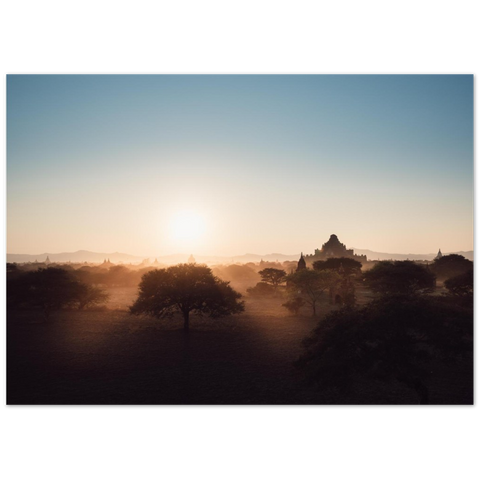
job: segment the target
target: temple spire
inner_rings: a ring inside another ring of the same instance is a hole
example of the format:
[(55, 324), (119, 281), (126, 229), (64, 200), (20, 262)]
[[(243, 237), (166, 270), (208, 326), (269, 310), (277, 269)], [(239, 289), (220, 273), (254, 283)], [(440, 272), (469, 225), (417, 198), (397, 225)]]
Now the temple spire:
[(303, 255), (303, 251), (298, 262), (296, 271), (298, 272), (299, 271), (307, 268), (306, 266), (306, 262)]

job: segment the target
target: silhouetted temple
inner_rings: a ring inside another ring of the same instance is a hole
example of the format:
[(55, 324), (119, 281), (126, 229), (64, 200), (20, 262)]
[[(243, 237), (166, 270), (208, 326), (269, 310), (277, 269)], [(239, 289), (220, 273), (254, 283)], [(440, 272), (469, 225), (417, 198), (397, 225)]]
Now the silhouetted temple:
[(192, 264), (196, 263), (195, 258), (194, 259), (193, 255), (192, 253), (188, 259), (188, 263), (191, 264)]
[(104, 259), (104, 261), (101, 265), (101, 267), (109, 268), (109, 267), (113, 265), (110, 261), (109, 257), (108, 259)]
[(323, 244), (321, 249), (315, 249), (314, 255), (306, 255), (306, 259), (312, 261), (321, 260), (325, 260), (329, 258), (337, 258), (342, 257), (351, 258), (359, 261), (366, 262), (367, 260), (366, 255), (359, 255), (355, 254), (353, 249), (347, 249), (347, 247), (339, 241), (338, 237), (334, 234), (332, 234), (327, 242)]
[(304, 258), (303, 253), (301, 253), (301, 256), (298, 262), (296, 271), (298, 272), (299, 271), (307, 268), (306, 266), (306, 262)]
[(441, 251), (441, 249), (439, 249), (438, 253), (434, 260), (435, 260), (439, 259), (443, 257), (443, 255)]

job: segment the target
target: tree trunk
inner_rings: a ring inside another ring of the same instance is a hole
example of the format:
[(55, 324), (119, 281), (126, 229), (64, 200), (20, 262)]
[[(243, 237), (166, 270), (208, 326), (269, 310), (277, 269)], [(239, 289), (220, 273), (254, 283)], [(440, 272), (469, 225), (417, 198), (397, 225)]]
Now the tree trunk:
[(313, 302), (312, 305), (313, 312), (312, 316), (314, 316), (315, 318), (316, 314), (316, 302)]

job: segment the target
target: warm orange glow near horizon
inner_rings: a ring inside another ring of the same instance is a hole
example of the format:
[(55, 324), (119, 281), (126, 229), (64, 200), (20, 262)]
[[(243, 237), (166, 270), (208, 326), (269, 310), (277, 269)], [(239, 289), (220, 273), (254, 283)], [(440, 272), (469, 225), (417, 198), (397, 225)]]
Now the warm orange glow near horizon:
[(177, 246), (185, 248), (196, 249), (204, 238), (206, 233), (206, 222), (204, 216), (193, 210), (182, 210), (184, 211), (179, 211), (172, 215), (169, 226), (169, 235), (172, 242)]
[(182, 254), (233, 256), (249, 253), (312, 253), (334, 233), (350, 248), (397, 254), (435, 254), (440, 247), (444, 253), (473, 250), (473, 77), (469, 75), (421, 75), (335, 76), (323, 75), (231, 76), (13, 75), (8, 77), (8, 187), (7, 236), (8, 254), (35, 254), (83, 251), (120, 252), (143, 257)]

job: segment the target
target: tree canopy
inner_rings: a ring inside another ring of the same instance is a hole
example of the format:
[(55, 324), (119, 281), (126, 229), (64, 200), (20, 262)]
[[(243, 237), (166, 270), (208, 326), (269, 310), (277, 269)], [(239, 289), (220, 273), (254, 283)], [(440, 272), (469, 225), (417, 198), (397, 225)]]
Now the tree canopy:
[(285, 271), (281, 269), (271, 268), (266, 268), (258, 272), (261, 277), (262, 281), (273, 286), (274, 294), (276, 293), (278, 286), (285, 282), (287, 276)]
[(456, 254), (449, 254), (451, 255), (446, 255), (434, 261), (431, 267), (433, 272), (440, 278), (444, 278), (446, 279), (454, 277), (473, 269), (473, 262), (460, 255)]
[(282, 307), (286, 308), (291, 314), (296, 315), (297, 315), (301, 307), (305, 304), (305, 300), (303, 298), (296, 296), (292, 296), (289, 300), (282, 304)]
[(106, 292), (98, 287), (78, 282), (75, 295), (78, 305), (78, 309), (82, 310), (82, 309), (99, 305), (106, 302), (110, 296)]
[(464, 273), (448, 279), (444, 283), (445, 286), (450, 293), (457, 296), (468, 297), (473, 297), (473, 293), (474, 273), (472, 268)]
[(335, 285), (339, 280), (339, 276), (336, 272), (330, 271), (321, 271), (306, 269), (290, 274), (287, 278), (287, 284), (290, 291), (294, 296), (302, 298), (306, 303), (312, 307), (312, 313), (315, 317), (317, 313), (317, 306), (319, 301), (322, 297), (325, 290)]
[(371, 269), (364, 273), (364, 278), (367, 285), (374, 292), (384, 295), (394, 295), (403, 294), (408, 295), (432, 291), (435, 286), (435, 275), (425, 266), (409, 261), (380, 261)]
[(21, 307), (41, 309), (46, 319), (48, 319), (52, 311), (69, 306), (75, 306), (82, 308), (103, 303), (108, 299), (108, 295), (99, 288), (87, 285), (76, 280), (70, 271), (60, 268), (49, 267), (26, 272), (14, 277), (9, 283), (7, 290), (9, 307)]
[(269, 296), (273, 296), (275, 293), (274, 287), (272, 285), (265, 282), (259, 282), (253, 287), (251, 287), (247, 288), (247, 293), (252, 296), (260, 297)]
[(473, 355), (473, 311), (448, 301), (444, 298), (426, 297), (384, 297), (358, 309), (344, 309), (332, 312), (321, 322), (313, 333), (304, 343), (306, 350), (296, 363), (308, 381), (324, 388), (333, 387), (345, 393), (357, 382), (362, 382), (369, 378), (387, 382), (394, 381), (402, 383), (416, 392), (420, 403), (429, 403), (428, 379), (432, 369), (429, 362), (437, 359), (452, 360), (459, 355)]
[(313, 263), (313, 269), (318, 271), (327, 270), (333, 270), (339, 272), (343, 271), (346, 274), (357, 274), (361, 273), (362, 263), (354, 259), (346, 257), (342, 257), (338, 258), (336, 257), (334, 258), (328, 258), (326, 261), (318, 260)]
[(239, 313), (244, 310), (244, 303), (240, 300), (241, 294), (235, 291), (228, 283), (214, 276), (210, 268), (206, 266), (194, 264), (180, 264), (168, 268), (150, 271), (143, 276), (139, 286), (139, 295), (136, 301), (130, 308), (130, 312), (136, 315), (145, 314), (159, 318), (170, 317), (177, 312), (182, 314), (184, 321), (184, 330), (188, 333), (190, 313), (194, 313), (198, 315), (206, 315), (213, 318)]

